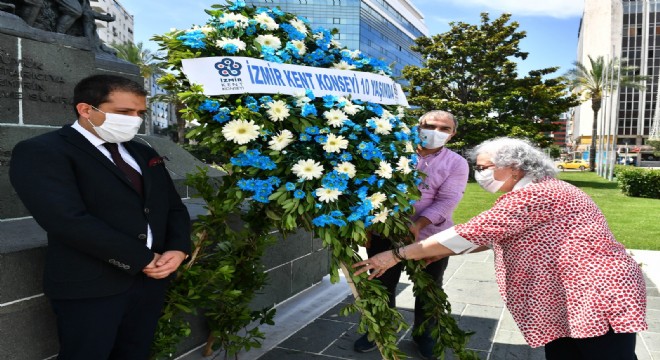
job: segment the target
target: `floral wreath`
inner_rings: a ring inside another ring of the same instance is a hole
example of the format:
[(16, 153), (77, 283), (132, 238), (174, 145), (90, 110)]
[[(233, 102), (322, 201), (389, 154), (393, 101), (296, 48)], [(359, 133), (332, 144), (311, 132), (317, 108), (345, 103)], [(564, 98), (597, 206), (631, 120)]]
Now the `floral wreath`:
[[(336, 282), (340, 266), (351, 279), (348, 267), (359, 258), (356, 251), (368, 241), (368, 232), (373, 231), (400, 242), (409, 240), (408, 226), (414, 203), (419, 197), (418, 185), (422, 175), (416, 170), (417, 156), (415, 150), (420, 141), (417, 132), (417, 119), (407, 116), (404, 107), (362, 101), (345, 96), (326, 95), (318, 98), (310, 88), (293, 96), (278, 94), (248, 94), (205, 96), (200, 85), (191, 84), (181, 71), (183, 59), (222, 56), (252, 57), (271, 62), (391, 75), (391, 69), (382, 61), (342, 47), (333, 37), (333, 32), (323, 28), (312, 29), (307, 19), (273, 8), (249, 8), (243, 0), (215, 6), (205, 12), (211, 16), (206, 24), (186, 30), (175, 30), (155, 38), (167, 52), (167, 60), (174, 72), (165, 76), (158, 82), (167, 89), (176, 91), (185, 108), (182, 112), (185, 119), (200, 124), (186, 135), (222, 158), (220, 166), (227, 174), (222, 180), (226, 187), (221, 195), (238, 202), (248, 202), (255, 228), (267, 227), (286, 232), (302, 227), (314, 231), (331, 253), (331, 278)], [(388, 307), (384, 288), (376, 282), (364, 281), (367, 275), (352, 279), (359, 291), (353, 310), (367, 311), (371, 316), (363, 316), (359, 329), (376, 338), (385, 358), (397, 358), (399, 353), (392, 339), (401, 326), (402, 316)], [(231, 63), (224, 67), (221, 71), (231, 71)], [(371, 297), (378, 297), (380, 302), (372, 302)]]
[[(417, 160), (415, 149), (419, 141), (415, 127), (405, 116), (404, 108), (376, 104), (333, 95), (315, 97), (313, 91), (308, 89), (294, 96), (276, 94), (259, 96), (246, 94), (217, 97), (196, 97), (186, 102), (201, 125), (188, 136), (215, 151), (231, 155), (224, 167), (233, 176), (239, 176), (237, 187), (248, 193), (254, 201), (264, 204), (277, 215), (295, 214), (294, 220), (283, 223), (287, 229), (310, 223), (316, 227), (344, 226), (361, 223), (365, 229), (380, 223), (376, 231), (392, 224), (392, 219), (405, 218), (410, 215), (420, 177), (414, 168)], [(381, 60), (366, 57), (361, 52), (344, 49), (334, 40), (332, 32), (324, 28), (311, 29), (307, 20), (274, 8), (250, 9), (240, 0), (223, 10), (210, 10), (212, 18), (206, 25), (170, 35), (191, 51), (191, 57), (219, 56), (228, 55), (261, 58), (267, 61), (317, 67), (370, 72), (383, 75), (391, 74), (390, 68)]]

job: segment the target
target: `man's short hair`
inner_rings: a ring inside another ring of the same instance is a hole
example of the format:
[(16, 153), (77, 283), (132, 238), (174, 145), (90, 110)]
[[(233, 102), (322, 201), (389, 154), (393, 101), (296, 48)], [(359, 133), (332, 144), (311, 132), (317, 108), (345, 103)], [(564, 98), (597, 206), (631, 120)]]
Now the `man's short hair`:
[(456, 131), (458, 126), (458, 122), (456, 118), (449, 112), (442, 110), (433, 110), (426, 113), (420, 117), (419, 122), (421, 124), (428, 118), (443, 117), (447, 117), (453, 121), (454, 125), (454, 131)]
[(85, 78), (78, 82), (74, 89), (73, 100), (74, 110), (78, 116), (76, 106), (80, 103), (85, 103), (98, 108), (102, 103), (107, 102), (110, 93), (119, 91), (132, 93), (139, 96), (146, 97), (148, 94), (142, 85), (134, 81), (124, 77), (113, 75), (102, 74), (100, 75), (93, 75)]

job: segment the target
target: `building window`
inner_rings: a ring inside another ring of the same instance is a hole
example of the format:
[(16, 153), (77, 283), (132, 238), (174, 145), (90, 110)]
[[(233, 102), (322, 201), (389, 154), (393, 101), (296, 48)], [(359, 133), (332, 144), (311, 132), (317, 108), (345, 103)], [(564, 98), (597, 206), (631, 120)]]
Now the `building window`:
[(341, 6), (341, 0), (333, 0), (333, 6)]
[(341, 19), (339, 18), (333, 18), (333, 24), (341, 24)]

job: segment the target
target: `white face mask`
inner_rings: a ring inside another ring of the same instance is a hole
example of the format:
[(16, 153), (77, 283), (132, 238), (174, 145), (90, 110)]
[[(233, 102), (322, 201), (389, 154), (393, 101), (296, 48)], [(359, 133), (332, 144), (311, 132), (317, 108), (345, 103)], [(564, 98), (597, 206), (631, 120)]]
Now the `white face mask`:
[(95, 126), (87, 117), (87, 119), (100, 138), (110, 143), (120, 143), (130, 141), (137, 133), (142, 123), (143, 119), (138, 116), (134, 116), (112, 113), (106, 113), (94, 107), (92, 107), (96, 110), (105, 114), (105, 122), (99, 126)]
[(420, 138), (422, 141), (422, 147), (429, 149), (436, 149), (444, 146), (450, 135), (450, 134), (444, 132), (428, 129), (420, 129)]
[(504, 184), (508, 179), (502, 181), (494, 179), (494, 171), (491, 169), (485, 169), (481, 171), (475, 171), (475, 179), (482, 188), (490, 193), (494, 193), (498, 191)]

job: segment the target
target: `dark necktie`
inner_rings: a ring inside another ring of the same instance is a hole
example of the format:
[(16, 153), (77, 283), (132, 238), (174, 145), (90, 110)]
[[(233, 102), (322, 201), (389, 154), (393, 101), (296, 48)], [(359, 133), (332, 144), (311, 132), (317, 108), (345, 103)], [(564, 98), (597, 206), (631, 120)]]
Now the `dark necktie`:
[(103, 146), (110, 152), (112, 160), (115, 164), (126, 176), (133, 186), (136, 191), (142, 196), (143, 194), (143, 190), (142, 177), (140, 173), (124, 161), (119, 152), (118, 145), (115, 143), (104, 143)]

